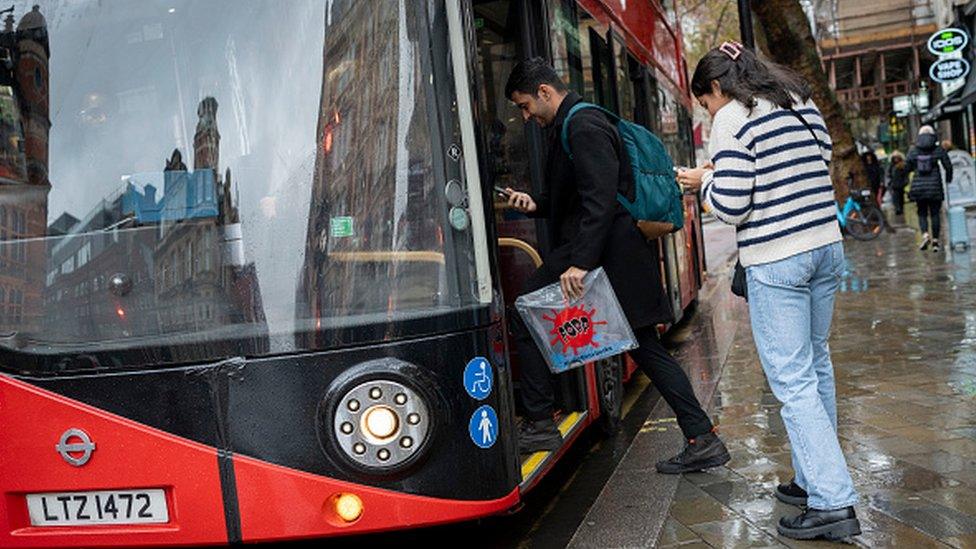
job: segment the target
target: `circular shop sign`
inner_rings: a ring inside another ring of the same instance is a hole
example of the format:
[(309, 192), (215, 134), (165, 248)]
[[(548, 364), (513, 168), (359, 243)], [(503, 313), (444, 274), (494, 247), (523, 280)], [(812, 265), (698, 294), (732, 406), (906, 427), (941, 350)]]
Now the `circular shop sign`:
[(933, 81), (940, 83), (949, 82), (963, 78), (968, 75), (970, 69), (970, 65), (968, 61), (964, 59), (940, 59), (931, 65), (930, 70), (930, 76)]
[(935, 55), (940, 56), (950, 54), (962, 50), (968, 43), (969, 39), (968, 35), (964, 30), (955, 28), (947, 28), (938, 31), (931, 35), (928, 41), (928, 50)]

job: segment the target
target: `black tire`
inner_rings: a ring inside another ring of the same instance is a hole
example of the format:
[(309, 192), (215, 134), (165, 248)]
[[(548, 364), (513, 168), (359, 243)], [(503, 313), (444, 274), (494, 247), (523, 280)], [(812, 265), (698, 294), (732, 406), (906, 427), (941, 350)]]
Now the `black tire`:
[(847, 232), (857, 240), (866, 241), (872, 240), (876, 238), (884, 231), (885, 225), (885, 221), (883, 213), (880, 209), (872, 205), (866, 205), (861, 207), (860, 211), (856, 210), (852, 210), (847, 216), (846, 223)]
[(600, 360), (595, 363), (598, 397), (601, 414), (596, 423), (600, 432), (606, 436), (613, 436), (619, 431), (622, 417), (623, 392), (623, 356), (617, 356)]

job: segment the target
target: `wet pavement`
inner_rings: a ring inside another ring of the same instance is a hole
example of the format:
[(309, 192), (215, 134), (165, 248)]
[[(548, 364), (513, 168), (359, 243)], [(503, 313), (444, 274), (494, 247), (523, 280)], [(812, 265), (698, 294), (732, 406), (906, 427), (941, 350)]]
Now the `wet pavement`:
[[(864, 533), (851, 541), (865, 547), (976, 547), (976, 285), (973, 280), (976, 253), (917, 251), (917, 233), (904, 226), (871, 242), (845, 241), (848, 263), (838, 296), (831, 345), (837, 380), (839, 435), (861, 500), (857, 509)], [(733, 458), (727, 466), (680, 478), (656, 541), (659, 547), (737, 547), (830, 546), (827, 542), (797, 542), (777, 536), (775, 526), (780, 516), (797, 514), (798, 510), (773, 499), (774, 485), (792, 478), (788, 440), (776, 401), (765, 382), (751, 336), (743, 302), (733, 305), (736, 330), (710, 404)], [(664, 432), (651, 433), (658, 438), (674, 440), (679, 435), (673, 422)], [(976, 234), (976, 226), (971, 218), (971, 234)]]
[[(733, 457), (728, 466), (681, 477), (656, 474), (653, 463), (680, 450), (682, 439), (668, 407), (642, 375), (627, 387), (630, 401), (622, 432), (606, 440), (593, 434), (571, 451), (529, 496), (518, 513), (466, 523), (350, 540), (331, 540), (337, 546), (399, 546), (449, 542), (474, 547), (829, 547), (828, 542), (797, 542), (776, 536), (777, 518), (799, 511), (774, 500), (771, 489), (792, 476), (787, 438), (776, 401), (766, 385), (752, 341), (746, 304), (728, 291), (734, 234), (712, 223), (706, 226), (709, 278), (692, 318), (668, 334), (668, 345), (689, 374), (699, 398), (708, 404)], [(916, 233), (904, 226), (869, 243), (845, 241), (848, 265), (841, 284), (831, 343), (837, 375), (840, 436), (861, 500), (857, 509), (864, 533), (852, 541), (865, 547), (976, 547), (976, 283), (976, 253), (918, 252)]]

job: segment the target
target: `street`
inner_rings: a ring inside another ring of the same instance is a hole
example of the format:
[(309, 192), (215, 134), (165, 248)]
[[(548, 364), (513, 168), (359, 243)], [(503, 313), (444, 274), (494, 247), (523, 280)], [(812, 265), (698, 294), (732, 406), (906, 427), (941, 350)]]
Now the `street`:
[[(628, 388), (629, 410), (622, 432), (613, 439), (589, 438), (515, 514), (447, 527), (368, 537), (345, 543), (388, 546), (448, 540), (474, 547), (795, 547), (830, 546), (829, 542), (797, 542), (775, 535), (778, 518), (798, 511), (773, 499), (772, 488), (792, 477), (788, 442), (777, 403), (764, 379), (752, 341), (746, 304), (728, 292), (728, 267), (734, 251), (729, 230), (716, 222), (704, 227), (710, 247), (709, 264), (724, 263), (724, 269), (712, 273), (694, 317), (671, 333), (668, 345), (690, 373), (698, 396), (705, 399), (734, 458), (727, 466), (680, 477), (662, 476), (653, 471), (653, 463), (680, 449), (681, 437), (669, 409), (641, 375)], [(864, 533), (853, 541), (863, 547), (976, 547), (976, 388), (976, 286), (971, 282), (976, 261), (972, 253), (917, 251), (917, 232), (904, 226), (871, 242), (844, 241), (847, 264), (837, 302), (830, 345), (838, 381), (839, 435), (861, 499), (857, 509)]]

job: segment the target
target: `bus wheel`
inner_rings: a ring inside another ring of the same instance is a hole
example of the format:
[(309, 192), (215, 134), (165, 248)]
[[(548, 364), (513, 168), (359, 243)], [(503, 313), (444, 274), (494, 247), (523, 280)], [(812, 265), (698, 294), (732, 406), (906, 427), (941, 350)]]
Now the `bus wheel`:
[(614, 435), (619, 431), (621, 422), (623, 393), (623, 362), (620, 356), (616, 356), (607, 359), (603, 359), (596, 362), (597, 389), (600, 407), (600, 416), (597, 422), (599, 430), (608, 437)]

